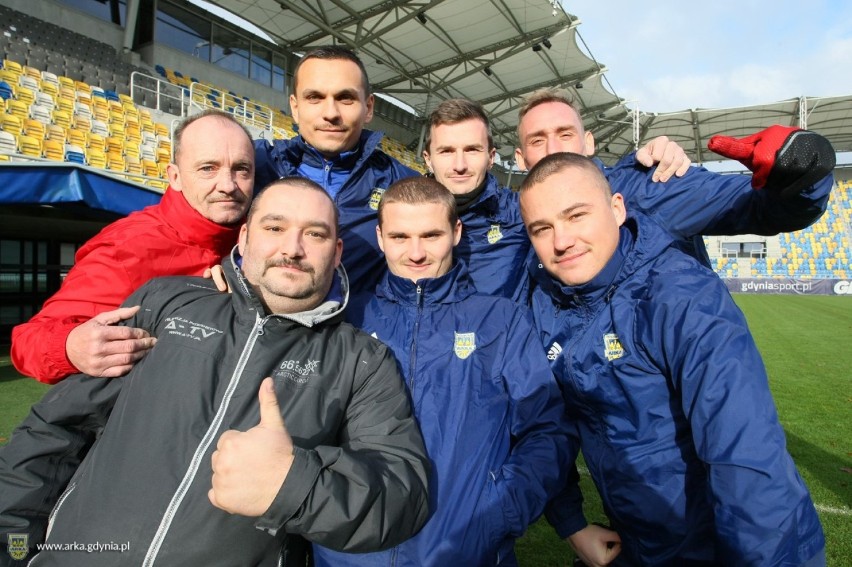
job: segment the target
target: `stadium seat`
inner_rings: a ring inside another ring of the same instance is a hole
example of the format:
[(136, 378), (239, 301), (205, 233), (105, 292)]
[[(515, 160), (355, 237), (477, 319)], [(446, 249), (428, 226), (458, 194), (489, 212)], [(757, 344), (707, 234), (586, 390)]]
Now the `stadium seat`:
[(19, 143), (20, 151), (23, 155), (40, 158), (43, 157), (42, 150), (42, 140), (32, 136), (23, 135), (19, 137)]
[(46, 106), (41, 105), (37, 104), (30, 105), (29, 113), (32, 118), (41, 122), (46, 125), (50, 124), (52, 121), (52, 109)]
[(71, 113), (66, 110), (61, 109), (53, 111), (53, 123), (63, 127), (63, 128), (67, 129), (71, 127), (72, 117)]
[(123, 148), (124, 142), (123, 138), (112, 136), (106, 137), (106, 149), (107, 153), (116, 153), (119, 155), (121, 155)]
[(109, 132), (108, 125), (100, 120), (92, 120), (91, 132), (95, 133), (104, 137), (109, 137)]
[(88, 143), (88, 133), (82, 130), (74, 128), (69, 128), (67, 131), (67, 144), (74, 146), (79, 147), (81, 153)]
[(83, 148), (78, 146), (68, 144), (70, 145), (66, 145), (65, 152), (65, 161), (72, 162), (70, 163), (86, 164), (85, 152)]
[(107, 153), (107, 168), (114, 171), (119, 171), (123, 172), (126, 171), (126, 165), (123, 156), (119, 153), (113, 152), (111, 151)]
[(23, 120), (29, 117), (29, 103), (19, 100), (10, 99), (6, 101), (6, 112)]
[(107, 158), (106, 154), (102, 151), (97, 149), (89, 149), (86, 156), (87, 157), (87, 161), (90, 166), (102, 169), (107, 169)]
[(67, 137), (67, 133), (65, 128), (57, 124), (52, 124), (47, 127), (46, 132), (46, 139), (60, 142), (64, 145)]
[(100, 151), (102, 153), (106, 153), (106, 142), (105, 137), (99, 134), (94, 132), (90, 132), (87, 137), (87, 143), (88, 141), (87, 149)]
[(4, 81), (0, 80), (0, 99), (5, 100), (14, 98), (15, 94), (13, 89), (11, 85)]
[(28, 106), (35, 101), (35, 91), (29, 88), (23, 86), (19, 86), (16, 92), (17, 100), (20, 102), (24, 103)]
[(31, 136), (43, 140), (45, 137), (45, 125), (41, 122), (33, 118), (31, 118), (23, 121), (22, 133), (27, 136)]
[(17, 153), (17, 139), (15, 135), (9, 132), (0, 130), (0, 154), (13, 154)]
[(10, 114), (4, 114), (0, 123), (0, 129), (10, 133), (17, 137), (21, 135), (23, 128), (23, 119), (16, 115)]
[(52, 139), (47, 139), (44, 143), (44, 156), (48, 159), (56, 161), (64, 161), (65, 157), (65, 145), (63, 141)]

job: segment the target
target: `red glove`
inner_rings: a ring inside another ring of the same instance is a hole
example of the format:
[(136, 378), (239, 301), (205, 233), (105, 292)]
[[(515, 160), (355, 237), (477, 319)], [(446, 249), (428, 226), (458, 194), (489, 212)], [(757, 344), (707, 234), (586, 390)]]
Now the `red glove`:
[(739, 161), (753, 172), (752, 185), (756, 190), (763, 187), (788, 195), (799, 191), (815, 183), (830, 173), (835, 166), (836, 156), (833, 148), (826, 138), (816, 133), (797, 128), (774, 125), (762, 131), (739, 140), (725, 136), (713, 136), (708, 143), (708, 148), (716, 153)]

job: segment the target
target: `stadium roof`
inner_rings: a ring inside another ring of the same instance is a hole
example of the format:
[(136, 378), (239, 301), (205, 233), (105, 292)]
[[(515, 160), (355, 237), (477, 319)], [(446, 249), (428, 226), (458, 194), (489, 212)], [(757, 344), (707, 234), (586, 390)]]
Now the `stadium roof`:
[(775, 123), (798, 125), (803, 116), (807, 127), (828, 136), (838, 151), (852, 151), (852, 97), (794, 99), (760, 106), (717, 110), (689, 110), (664, 114), (645, 113), (634, 109), (604, 86), (606, 68), (580, 51), (579, 18), (565, 12), (558, 0), (207, 0), (234, 13), (262, 29), (286, 51), (300, 53), (318, 45), (343, 44), (357, 51), (365, 64), (375, 91), (394, 96), (424, 117), (445, 98), (464, 97), (479, 101), (490, 115), (500, 155), (509, 160), (516, 142), (517, 110), (525, 94), (543, 86), (567, 87), (579, 102), (585, 126), (596, 135), (598, 156), (610, 163), (657, 135), (667, 135), (682, 145), (695, 163), (720, 159), (706, 150), (707, 139), (718, 133), (742, 137)]

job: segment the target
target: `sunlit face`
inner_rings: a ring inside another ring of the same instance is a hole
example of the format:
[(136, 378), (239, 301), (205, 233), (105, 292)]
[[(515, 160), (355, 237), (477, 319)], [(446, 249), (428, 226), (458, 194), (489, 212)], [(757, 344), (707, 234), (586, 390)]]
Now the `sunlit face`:
[(412, 204), (397, 202), (383, 204), (382, 223), (376, 228), (379, 246), (384, 253), (390, 272), (397, 276), (415, 281), (425, 278), (435, 278), (446, 274), (452, 267), (452, 250), (461, 237), (461, 223), (457, 220), (454, 226), (449, 219), (449, 212), (444, 204), (433, 202)]
[(459, 195), (471, 192), (483, 182), (494, 161), (495, 150), (489, 147), (486, 123), (478, 119), (471, 119), (452, 124), (442, 124), (432, 128), (430, 146), (423, 154), (429, 169), (433, 171), (436, 179), (454, 194)]
[(567, 152), (591, 157), (595, 150), (594, 138), (591, 132), (585, 131), (581, 118), (573, 108), (562, 102), (553, 101), (540, 104), (529, 110), (519, 122), (520, 147), (515, 150), (516, 161), (520, 169), (530, 170), (543, 158), (554, 153)]
[(353, 150), (358, 143), (363, 128), (373, 117), (374, 96), (366, 94), (361, 71), (356, 63), (343, 59), (309, 59), (299, 67), (295, 93), (290, 96), (291, 112), (304, 140), (327, 158), (334, 158), (343, 152)]
[(167, 171), (170, 185), (173, 189), (182, 192), (188, 203), (204, 217), (216, 223), (224, 225), (236, 224), (242, 220), (250, 204), (253, 193), (254, 179), (254, 150), (251, 140), (240, 126), (220, 117), (208, 116), (191, 123), (183, 132), (179, 149), (179, 155), (175, 156), (175, 163), (169, 164)]
[(249, 223), (242, 227), (239, 238), (239, 251), (242, 256), (242, 270), (246, 278), (272, 313), (294, 313), (314, 308), (324, 299), (330, 288), (335, 268), (339, 265), (342, 251), (342, 241), (337, 237), (333, 206), (328, 197), (319, 191), (296, 186), (276, 185), (266, 189), (259, 197)]
[(521, 193), (520, 200), (521, 213), (529, 235), (538, 257), (547, 271), (564, 284), (574, 286), (589, 282), (602, 270), (613, 255), (618, 245), (620, 225), (625, 221), (626, 213), (622, 197), (619, 193), (609, 198), (600, 182), (588, 172), (577, 168), (567, 168), (546, 178), (544, 182), (538, 184)]

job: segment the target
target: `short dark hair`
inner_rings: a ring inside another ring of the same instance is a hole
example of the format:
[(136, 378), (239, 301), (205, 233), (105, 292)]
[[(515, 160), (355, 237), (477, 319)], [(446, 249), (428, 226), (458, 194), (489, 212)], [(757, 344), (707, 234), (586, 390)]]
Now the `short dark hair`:
[(440, 125), (449, 124), (454, 124), (473, 119), (480, 120), (485, 124), (487, 132), (488, 148), (490, 150), (494, 148), (493, 136), (491, 130), (490, 122), (484, 108), (478, 103), (468, 99), (460, 98), (444, 100), (434, 109), (429, 118), (429, 123), (425, 137), (425, 147), (427, 152), (431, 152), (431, 135), (432, 129)]
[(313, 59), (330, 60), (346, 60), (354, 63), (359, 67), (362, 77), (362, 84), (366, 98), (371, 95), (371, 87), (365, 66), (358, 56), (351, 49), (341, 46), (333, 45), (319, 47), (312, 50), (305, 54), (296, 65), (293, 72), (293, 78), (292, 93), (297, 95), (298, 75), (299, 70), (306, 61)]
[(392, 184), (383, 194), (378, 206), (378, 224), (380, 228), (383, 221), (383, 209), (387, 204), (396, 203), (412, 204), (437, 203), (445, 206), (448, 212), (448, 219), (453, 228), (459, 219), (456, 209), (455, 196), (437, 180), (427, 177), (408, 177), (400, 180)]
[(186, 129), (192, 124), (202, 119), (212, 116), (231, 122), (240, 127), (246, 135), (250, 143), (252, 143), (252, 136), (248, 129), (231, 114), (227, 112), (217, 109), (207, 109), (196, 114), (190, 116), (181, 121), (175, 129), (173, 136), (173, 160), (176, 161), (181, 147), (182, 138)]
[(594, 160), (585, 156), (568, 152), (562, 152), (546, 156), (535, 165), (521, 184), (520, 193), (522, 194), (536, 185), (540, 184), (553, 175), (568, 169), (580, 169), (590, 174), (595, 182), (610, 197), (612, 193), (610, 186), (602, 171)]
[(313, 181), (304, 177), (292, 176), (290, 177), (283, 177), (268, 184), (256, 193), (246, 216), (246, 224), (250, 224), (256, 208), (264, 193), (270, 188), (281, 185), (289, 187), (296, 187), (316, 191), (321, 193), (328, 199), (332, 206), (335, 235), (339, 234), (339, 212), (336, 204), (329, 194), (319, 185)]

